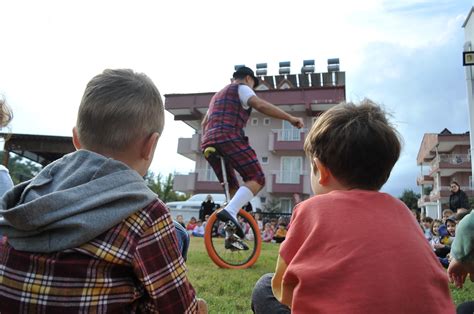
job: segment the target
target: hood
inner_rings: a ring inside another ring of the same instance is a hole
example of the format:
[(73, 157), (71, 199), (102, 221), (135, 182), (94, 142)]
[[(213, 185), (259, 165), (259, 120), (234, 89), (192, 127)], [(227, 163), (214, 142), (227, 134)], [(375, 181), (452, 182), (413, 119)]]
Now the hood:
[(156, 195), (149, 189), (141, 176), (122, 162), (85, 150), (81, 150), (69, 154), (45, 167), (36, 177), (29, 181), (17, 185), (0, 199), (0, 234), (6, 235), (10, 244), (17, 250), (33, 252), (53, 252), (76, 247), (88, 242), (107, 230), (116, 225), (129, 216), (157, 199)]

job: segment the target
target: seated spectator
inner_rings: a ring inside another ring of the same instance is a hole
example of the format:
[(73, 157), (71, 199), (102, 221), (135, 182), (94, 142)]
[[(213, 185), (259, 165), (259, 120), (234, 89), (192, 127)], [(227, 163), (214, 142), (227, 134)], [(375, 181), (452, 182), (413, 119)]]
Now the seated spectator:
[[(5, 192), (9, 190), (13, 187), (13, 183), (11, 177), (10, 177), (8, 168), (0, 164), (0, 196), (2, 196)], [(4, 128), (9, 124), (13, 117), (12, 111), (11, 110), (4, 99), (0, 98), (0, 129)]]
[(431, 217), (427, 216), (427, 217), (422, 218), (421, 223), (424, 233), (426, 239), (429, 241), (431, 240), (432, 234), (431, 230), (432, 230), (433, 219)]
[(440, 226), (444, 224), (443, 223), (442, 220), (436, 219), (434, 219), (432, 224), (431, 231), (431, 236), (430, 243), (433, 251), (437, 250), (436, 249), (435, 246), (438, 244), (440, 244), (441, 236), (439, 230)]
[[(10, 176), (8, 168), (0, 164), (0, 197), (9, 190), (13, 187), (13, 182)], [(5, 99), (0, 98), (0, 129), (7, 126), (10, 122), (12, 120), (13, 116), (12, 112), (6, 103)], [(6, 243), (6, 238), (0, 232), (0, 244)], [(4, 154), (6, 153), (4, 150)]]
[(178, 246), (181, 253), (185, 261), (187, 260), (187, 254), (190, 242), (190, 238), (189, 234), (185, 228), (178, 222), (177, 221), (173, 221), (176, 231), (177, 238), (178, 242)]
[(164, 112), (161, 96), (153, 83), (146, 75), (127, 70), (105, 70), (87, 84), (80, 106), (76, 125), (73, 129), (73, 143), (77, 150), (48, 165), (31, 180), (17, 185), (0, 199), (0, 233), (7, 234), (7, 243), (0, 246), (0, 313), (140, 313), (163, 312), (174, 313), (197, 312), (200, 304), (186, 274), (187, 270), (179, 250), (172, 218), (164, 203), (147, 186), (143, 179), (152, 161), (158, 140), (163, 130)]
[(439, 258), (442, 265), (447, 268), (449, 264), (449, 254), (451, 249), (451, 245), (454, 240), (455, 236), (456, 228), (457, 223), (453, 216), (446, 219), (446, 227), (448, 234), (440, 239), (440, 244), (434, 247), (436, 248), (435, 253)]
[(204, 228), (205, 228), (208, 221), (210, 217), (209, 215), (205, 215), (204, 220), (202, 224)]
[(261, 213), (256, 213), (255, 212), (254, 217), (256, 221), (260, 231), (262, 232), (264, 230), (264, 226)]
[(194, 228), (192, 232), (192, 235), (196, 237), (204, 237), (205, 229), (201, 220), (198, 220), (195, 227)]
[(183, 215), (177, 215), (176, 217), (176, 221), (184, 228), (186, 228), (186, 225), (184, 221)]
[[(448, 269), (448, 275), (452, 283), (454, 283), (457, 288), (461, 289), (466, 279), (468, 276), (473, 283), (474, 281), (474, 213), (470, 213), (463, 218), (459, 223), (457, 227), (457, 234), (452, 244), (451, 257), (450, 263)], [(457, 314), (470, 314), (474, 313), (474, 300), (471, 295), (471, 300), (458, 305), (457, 310)]]
[(273, 240), (274, 232), (274, 231), (270, 223), (266, 223), (265, 226), (264, 230), (262, 234), (262, 241), (266, 242), (270, 242)]
[(192, 232), (196, 226), (197, 225), (197, 221), (195, 217), (194, 216), (192, 217), (191, 218), (186, 226), (186, 229), (189, 233), (193, 233)]
[(286, 225), (285, 223), (280, 223), (278, 226), (278, 228), (275, 233), (273, 239), (276, 243), (281, 243), (285, 240), (287, 232)]
[(331, 108), (318, 117), (305, 139), (304, 148), (310, 165), (311, 187), (315, 195), (294, 207), (289, 229), (285, 241), (281, 244), (274, 274), (266, 274), (256, 283), (252, 296), (252, 308), (255, 313), (382, 313), (387, 314), (410, 313), (454, 313), (454, 306), (451, 298), (447, 276), (406, 205), (398, 199), (379, 191), (388, 179), (392, 169), (400, 155), (401, 147), (399, 136), (381, 108), (369, 100), (365, 100), (359, 105), (344, 103)]
[(442, 220), (444, 224), (446, 223), (446, 219), (454, 215), (456, 213), (450, 209), (444, 209), (442, 212)]

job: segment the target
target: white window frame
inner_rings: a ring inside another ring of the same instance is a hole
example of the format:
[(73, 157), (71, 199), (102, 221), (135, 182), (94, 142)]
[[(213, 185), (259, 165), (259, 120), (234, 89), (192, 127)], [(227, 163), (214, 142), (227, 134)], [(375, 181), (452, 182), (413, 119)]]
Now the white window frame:
[[(300, 177), (302, 173), (303, 163), (303, 158), (300, 156), (282, 156), (280, 160), (280, 174), (279, 178), (278, 183), (285, 184), (299, 184), (300, 182)], [(283, 169), (284, 161), (289, 159), (294, 160), (299, 160), (300, 167), (299, 168), (294, 174), (293, 172), (295, 171), (291, 170), (285, 170)]]
[(258, 126), (258, 118), (254, 117), (252, 118), (251, 119), (251, 125), (254, 126)]
[[(261, 159), (261, 163), (264, 164), (268, 164), (269, 161), (268, 156), (262, 156)], [(266, 158), (266, 160), (263, 159)]]
[(266, 126), (270, 126), (271, 124), (271, 118), (266, 117), (264, 118), (263, 119), (263, 125)]
[(278, 140), (283, 141), (300, 141), (301, 139), (301, 130), (295, 127), (289, 122), (283, 119), (282, 123), (282, 127), (278, 135)]

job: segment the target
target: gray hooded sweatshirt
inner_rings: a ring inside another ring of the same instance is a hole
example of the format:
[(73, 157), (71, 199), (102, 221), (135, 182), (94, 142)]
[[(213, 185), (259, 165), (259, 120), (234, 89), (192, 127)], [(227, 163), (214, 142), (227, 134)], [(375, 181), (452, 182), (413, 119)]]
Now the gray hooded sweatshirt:
[(79, 150), (64, 157), (48, 165), (32, 180), (17, 185), (0, 199), (0, 234), (8, 236), (8, 241), (16, 250), (45, 253), (59, 251), (79, 246), (91, 240), (116, 225), (135, 212), (145, 207), (157, 199), (157, 195), (150, 190), (141, 176), (136, 172), (123, 163), (86, 150)]

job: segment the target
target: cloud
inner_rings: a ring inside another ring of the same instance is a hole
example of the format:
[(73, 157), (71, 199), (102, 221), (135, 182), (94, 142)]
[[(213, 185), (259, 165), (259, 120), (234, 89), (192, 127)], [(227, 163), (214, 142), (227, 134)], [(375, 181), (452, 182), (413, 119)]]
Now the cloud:
[(400, 195), (406, 187), (417, 191), (416, 178), (420, 172), (420, 168), (416, 164), (416, 158), (424, 133), (438, 133), (446, 127), (455, 133), (463, 133), (469, 130), (466, 85), (462, 63), (462, 57), (463, 35), (460, 29), (460, 18), (454, 18), (446, 24), (457, 22), (457, 28), (450, 26), (450, 32), (445, 41), (433, 41), (433, 45), (429, 47), (422, 46), (414, 48), (408, 48), (398, 43), (376, 42), (367, 44), (363, 51), (364, 58), (357, 70), (347, 74), (347, 96), (356, 100), (367, 97), (383, 104), (386, 110), (393, 115), (393, 121), (404, 140), (404, 146), (401, 157), (390, 178), (383, 190), (395, 195)]

